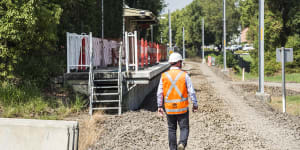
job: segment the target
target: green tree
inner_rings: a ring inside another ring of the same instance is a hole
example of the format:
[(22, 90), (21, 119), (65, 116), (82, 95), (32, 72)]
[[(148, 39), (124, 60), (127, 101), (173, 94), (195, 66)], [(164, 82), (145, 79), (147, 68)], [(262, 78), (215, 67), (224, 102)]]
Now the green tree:
[[(38, 1), (32, 0), (2, 0), (0, 3), (0, 52), (1, 50), (0, 59), (0, 66), (1, 78), (3, 79), (10, 78), (8, 79), (19, 78), (22, 76), (22, 71), (15, 69), (28, 64), (24, 60), (23, 56), (28, 56), (32, 54), (36, 54), (41, 55), (47, 51), (54, 51), (56, 46), (57, 36), (57, 24), (59, 24), (59, 19), (62, 11), (59, 5), (43, 0)], [(15, 74), (18, 72), (20, 74)]]
[[(192, 3), (181, 10), (176, 11), (172, 13), (172, 32), (173, 38), (177, 45), (181, 47), (182, 43), (182, 27), (185, 26), (185, 33), (186, 45), (187, 49), (193, 51), (197, 50), (199, 54), (201, 48), (202, 42), (202, 18), (206, 19), (205, 20), (205, 45), (214, 44), (218, 46), (222, 45), (223, 33), (223, 4), (218, 0), (194, 0)], [(234, 34), (238, 33), (239, 19), (240, 18), (238, 8), (235, 4), (236, 0), (227, 0), (226, 14), (227, 26), (227, 39), (228, 41), (232, 38)], [(167, 21), (161, 21), (161, 27), (168, 28)], [(168, 37), (168, 29), (162, 29), (163, 33), (164, 33), (164, 37)]]
[[(272, 75), (280, 70), (280, 64), (276, 63), (275, 56), (275, 49), (284, 46), (294, 48), (294, 55), (296, 60), (298, 60), (300, 50), (296, 41), (299, 37), (300, 15), (299, 11), (300, 7), (300, 3), (296, 0), (285, 1), (283, 0), (266, 0), (265, 5), (265, 33), (264, 31), (265, 39), (265, 71), (266, 75)], [(257, 73), (258, 71), (258, 8), (258, 0), (245, 0), (241, 2), (241, 10), (240, 8), (241, 15), (241, 21), (244, 28), (249, 26), (248, 40), (253, 41), (255, 46), (257, 50), (252, 52), (251, 55), (255, 60), (253, 65), (251, 71)], [(288, 71), (296, 72), (300, 66), (298, 62), (296, 61), (292, 63), (288, 63), (287, 68)]]

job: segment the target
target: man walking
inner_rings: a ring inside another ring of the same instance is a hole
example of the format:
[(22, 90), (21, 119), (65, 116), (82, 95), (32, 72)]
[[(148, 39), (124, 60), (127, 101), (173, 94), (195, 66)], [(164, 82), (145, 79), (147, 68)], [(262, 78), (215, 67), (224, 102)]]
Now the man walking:
[[(192, 85), (191, 80), (188, 74), (181, 70), (182, 66), (182, 56), (176, 52), (171, 54), (169, 58), (169, 62), (171, 66), (170, 70), (162, 74), (158, 88), (157, 95), (158, 112), (162, 117), (165, 111), (167, 115), (168, 127), (168, 134), (169, 144), (170, 150), (184, 150), (187, 144), (188, 137), (189, 133), (189, 115), (188, 106), (189, 105), (188, 98), (189, 95), (193, 103), (193, 109), (192, 107), (193, 112), (197, 112), (198, 106), (197, 101), (194, 89)], [(180, 129), (180, 139), (178, 145), (177, 144), (176, 134), (177, 126), (178, 122)], [(162, 108), (164, 104), (164, 109)]]

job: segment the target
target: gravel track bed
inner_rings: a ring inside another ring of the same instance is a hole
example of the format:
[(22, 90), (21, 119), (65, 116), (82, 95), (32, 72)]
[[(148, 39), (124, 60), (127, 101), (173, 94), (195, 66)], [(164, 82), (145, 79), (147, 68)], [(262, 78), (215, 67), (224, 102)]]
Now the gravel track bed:
[[(212, 86), (213, 82), (208, 80), (206, 75), (203, 74), (196, 63), (191, 63), (187, 62), (184, 68), (191, 76), (194, 87), (196, 91), (199, 107), (198, 112), (194, 113), (190, 112), (190, 132), (187, 150), (216, 149), (290, 149), (287, 147), (273, 146), (272, 139), (269, 139), (258, 133), (264, 132), (262, 127), (256, 130), (252, 128), (241, 118), (233, 113), (232, 107), (224, 97), (224, 93), (219, 93)], [(166, 118), (159, 118), (156, 111), (156, 89), (151, 94), (147, 96), (144, 103), (139, 111), (126, 112), (120, 116), (108, 116), (101, 120), (98, 125), (102, 130), (99, 140), (90, 148), (94, 150), (167, 150), (168, 148), (167, 123)], [(294, 130), (293, 137), (300, 137), (298, 126), (298, 122), (300, 119), (294, 118), (293, 125), (289, 124), (283, 124)], [(265, 112), (266, 110), (265, 116), (269, 116), (271, 122), (275, 113), (271, 111), (266, 107), (263, 107), (259, 112)], [(242, 98), (242, 102), (247, 104), (250, 107), (254, 107), (261, 108), (259, 102), (250, 106), (250, 102), (245, 102)], [(242, 92), (240, 89), (229, 88), (222, 92), (231, 91), (237, 91)], [(289, 117), (279, 119), (291, 120)], [(274, 121), (279, 126), (283, 125)]]

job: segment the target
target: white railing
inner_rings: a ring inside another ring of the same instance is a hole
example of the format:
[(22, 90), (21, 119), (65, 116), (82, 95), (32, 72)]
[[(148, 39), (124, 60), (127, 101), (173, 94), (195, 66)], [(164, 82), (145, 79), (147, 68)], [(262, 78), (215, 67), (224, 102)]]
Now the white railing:
[[(90, 45), (90, 60), (89, 64), (90, 62), (89, 71), (89, 75), (88, 90), (90, 102), (90, 108), (89, 112), (91, 116), (92, 112), (92, 110), (93, 98), (94, 95), (93, 94), (94, 79), (93, 75), (94, 77), (93, 68), (93, 57), (94, 59), (93, 55), (94, 57), (93, 52), (93, 44), (91, 39), (89, 43)], [(92, 33), (90, 33), (89, 38), (92, 39)]]
[[(126, 62), (126, 69), (127, 73), (129, 71), (129, 67), (134, 67), (136, 72), (138, 71), (138, 65), (139, 67), (138, 58), (138, 48), (137, 41), (138, 43), (137, 36), (137, 31), (134, 31), (134, 33), (130, 32), (125, 32), (125, 40)], [(129, 57), (131, 51), (131, 62), (129, 61)]]
[[(85, 62), (89, 62), (89, 44), (85, 44), (89, 42), (89, 35), (83, 34), (79, 35), (74, 33), (68, 33), (67, 31), (67, 73), (70, 73), (71, 68), (72, 69), (79, 70), (90, 66), (90, 64), (85, 64)], [(84, 42), (84, 46), (83, 44)]]
[(122, 109), (122, 102), (123, 90), (122, 92), (123, 88), (123, 82), (122, 67), (122, 60), (121, 62), (122, 54), (122, 50), (124, 47), (123, 48), (123, 43), (121, 42), (119, 50), (119, 60), (118, 64), (119, 62), (118, 75), (118, 89), (119, 93), (118, 91), (119, 95), (119, 115), (121, 115)]
[[(119, 46), (119, 42), (111, 40), (102, 39), (90, 36), (93, 34), (88, 35), (84, 34), (67, 33), (67, 73), (79, 71), (84, 71), (88, 72), (88, 68), (94, 67), (92, 68), (106, 67), (112, 65), (116, 67), (118, 63), (116, 60)], [(126, 65), (126, 71), (127, 73), (131, 67), (135, 72), (139, 72), (139, 67), (143, 68), (149, 65), (154, 65), (162, 60), (166, 60), (167, 54), (165, 46), (150, 42), (144, 39), (138, 40), (137, 35), (137, 31), (132, 32), (125, 32), (124, 48), (122, 54), (126, 59), (121, 61)], [(90, 58), (90, 52), (94, 56)], [(91, 60), (89, 59), (94, 58)]]
[[(93, 63), (93, 67), (106, 67), (113, 64), (113, 62), (116, 66), (118, 62), (114, 62), (118, 49), (119, 45), (117, 41), (109, 40), (93, 37), (91, 35), (81, 34), (81, 35), (73, 33), (67, 33), (67, 73), (69, 73), (73, 71), (87, 71), (90, 66), (91, 61), (90, 60), (90, 46), (93, 50), (92, 51), (93, 58), (94, 58), (92, 62)], [(93, 43), (89, 44), (87, 44), (91, 42)], [(111, 54), (115, 54), (114, 56)]]

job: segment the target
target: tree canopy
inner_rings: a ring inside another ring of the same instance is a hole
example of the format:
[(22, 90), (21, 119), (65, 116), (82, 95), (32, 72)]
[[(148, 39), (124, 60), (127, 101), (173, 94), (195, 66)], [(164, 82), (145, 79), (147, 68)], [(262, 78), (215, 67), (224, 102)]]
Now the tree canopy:
[[(171, 17), (172, 23), (172, 33), (174, 41), (177, 46), (181, 47), (182, 43), (182, 27), (185, 26), (185, 37), (187, 48), (190, 52), (196, 53), (200, 49), (202, 42), (202, 27), (202, 17), (205, 21), (205, 45), (214, 44), (220, 46), (222, 45), (223, 33), (223, 3), (218, 0), (195, 0), (190, 4), (181, 10), (178, 10), (172, 13)], [(238, 9), (235, 5), (235, 0), (227, 0), (226, 2), (227, 8), (226, 6), (227, 39), (230, 40), (234, 34), (238, 33), (239, 19), (239, 14)], [(161, 20), (162, 32), (163, 32), (164, 42), (168, 41), (168, 24), (168, 19)], [(168, 18), (167, 15), (164, 17)]]
[[(298, 0), (291, 0), (287, 1), (283, 0), (265, 0), (265, 33), (264, 31), (265, 38), (265, 73), (268, 75), (272, 75), (280, 70), (280, 64), (276, 62), (276, 48), (285, 47), (294, 48), (294, 63), (287, 63), (287, 71), (292, 72), (299, 72), (300, 62), (300, 45), (299, 40), (300, 31), (299, 33), (300, 21), (300, 4)], [(240, 9), (241, 15), (241, 22), (243, 27), (249, 27), (249, 31), (247, 37), (249, 40), (254, 41), (254, 44), (257, 50), (252, 52), (251, 55), (255, 60), (255, 64), (252, 65), (252, 72), (258, 72), (258, 8), (258, 0), (245, 0), (241, 1), (241, 5)]]
[[(66, 66), (66, 32), (72, 32), (80, 34), (92, 32), (93, 36), (100, 37), (101, 35), (102, 14), (101, 9), (101, 0), (40, 0), (0, 0), (0, 80), (21, 80), (37, 81), (36, 83), (46, 82), (52, 77), (64, 73)], [(114, 39), (122, 38), (122, 29), (123, 1), (114, 1), (104, 0), (104, 34), (105, 38)], [(150, 0), (146, 1), (136, 0), (126, 0), (125, 2), (131, 7), (150, 10), (155, 14), (159, 14), (165, 5), (163, 0)]]

